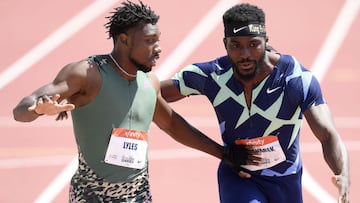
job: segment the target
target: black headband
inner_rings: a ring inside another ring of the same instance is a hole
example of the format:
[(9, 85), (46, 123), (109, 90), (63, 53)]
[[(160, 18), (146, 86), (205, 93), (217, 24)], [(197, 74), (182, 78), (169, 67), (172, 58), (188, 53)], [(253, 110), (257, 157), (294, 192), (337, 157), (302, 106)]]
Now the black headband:
[(266, 36), (266, 34), (265, 25), (261, 24), (247, 24), (247, 25), (236, 23), (232, 23), (230, 24), (225, 24), (224, 27), (224, 31), (225, 37), (244, 36)]

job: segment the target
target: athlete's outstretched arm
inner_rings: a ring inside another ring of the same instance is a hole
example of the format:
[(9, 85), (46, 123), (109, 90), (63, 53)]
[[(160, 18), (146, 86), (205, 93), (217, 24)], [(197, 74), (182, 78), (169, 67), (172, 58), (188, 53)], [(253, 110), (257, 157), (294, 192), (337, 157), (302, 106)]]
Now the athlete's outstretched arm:
[[(70, 111), (75, 108), (74, 99), (71, 97), (78, 98), (82, 96), (88, 80), (92, 79), (93, 82), (96, 78), (92, 76), (96, 74), (97, 68), (92, 64), (85, 60), (80, 62), (70, 63), (61, 69), (53, 81), (39, 88), (29, 95), (24, 97), (13, 110), (13, 116), (16, 121), (26, 122), (30, 122), (36, 119), (41, 115), (55, 115), (61, 112)], [(89, 79), (89, 74), (92, 77)]]
[(335, 127), (332, 116), (327, 104), (323, 104), (314, 106), (304, 112), (307, 121), (314, 135), (318, 138), (321, 143), (323, 151), (323, 155), (326, 162), (334, 173), (334, 177), (331, 178), (333, 182), (339, 191), (339, 202), (345, 203), (349, 203), (349, 188), (350, 184), (349, 171), (349, 160), (347, 151), (343, 142), (340, 136)]

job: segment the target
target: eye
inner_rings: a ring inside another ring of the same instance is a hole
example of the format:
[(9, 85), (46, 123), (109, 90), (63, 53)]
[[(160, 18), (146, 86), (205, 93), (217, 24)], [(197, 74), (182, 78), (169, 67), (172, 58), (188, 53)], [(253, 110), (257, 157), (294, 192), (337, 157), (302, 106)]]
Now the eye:
[(230, 43), (230, 46), (228, 46), (232, 49), (236, 49), (240, 47), (238, 43)]
[(155, 42), (155, 40), (153, 39), (146, 39), (146, 42), (150, 44), (154, 44)]
[(152, 45), (158, 44), (160, 41), (158, 38), (148, 38), (145, 40), (147, 44)]
[(261, 47), (261, 41), (259, 40), (253, 40), (251, 41), (250, 41), (248, 46), (251, 48), (255, 48), (256, 49)]

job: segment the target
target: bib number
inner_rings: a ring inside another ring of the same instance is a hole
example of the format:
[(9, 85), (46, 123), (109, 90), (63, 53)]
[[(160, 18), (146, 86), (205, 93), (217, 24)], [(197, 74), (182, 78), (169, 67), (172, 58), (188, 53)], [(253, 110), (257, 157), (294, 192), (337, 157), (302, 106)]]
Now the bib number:
[(147, 139), (147, 135), (145, 132), (120, 128), (114, 128), (109, 142), (104, 161), (109, 164), (131, 168), (140, 169), (144, 168), (146, 163), (146, 157), (148, 146)]
[(241, 165), (241, 167), (245, 168), (251, 171), (261, 170), (264, 169), (269, 168), (278, 164), (286, 160), (286, 158), (278, 140), (277, 136), (274, 136), (271, 135), (257, 138), (240, 140), (236, 140), (235, 143), (239, 145), (248, 145), (252, 146), (252, 150), (258, 153), (256, 156), (260, 157), (263, 161), (257, 165)]

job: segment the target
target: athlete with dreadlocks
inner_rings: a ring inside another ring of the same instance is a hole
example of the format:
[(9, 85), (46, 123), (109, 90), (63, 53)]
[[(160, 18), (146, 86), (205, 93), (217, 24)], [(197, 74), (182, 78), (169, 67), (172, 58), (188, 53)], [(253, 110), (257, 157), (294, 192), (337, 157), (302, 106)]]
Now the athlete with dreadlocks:
[(15, 120), (23, 122), (30, 122), (36, 119), (41, 115), (54, 115), (60, 113), (58, 119), (67, 118), (66, 111), (71, 111), (75, 138), (78, 148), (79, 166), (71, 181), (69, 196), (69, 202), (152, 202), (150, 190), (148, 171), (148, 133), (151, 121), (155, 122), (159, 127), (179, 142), (210, 154), (218, 158), (222, 157), (223, 147), (212, 140), (191, 126), (167, 105), (165, 100), (161, 97), (159, 81), (151, 71), (157, 60), (161, 51), (159, 44), (160, 33), (157, 23), (159, 17), (147, 6), (141, 2), (137, 4), (127, 1), (117, 8), (109, 18), (109, 22), (105, 25), (114, 44), (112, 52), (108, 54), (92, 56), (83, 60), (71, 63), (62, 68), (54, 80), (35, 91), (30, 95), (23, 98), (13, 111)]
[[(214, 107), (218, 119), (221, 136), (225, 146), (224, 159), (219, 165), (218, 172), (218, 183), (221, 203), (303, 203), (301, 182), (302, 164), (300, 153), (300, 130), (303, 117), (305, 117), (314, 134), (320, 141), (326, 162), (334, 173), (333, 182), (339, 190), (339, 202), (345, 203), (349, 201), (349, 167), (347, 151), (333, 123), (330, 111), (323, 97), (320, 86), (317, 80), (295, 57), (270, 51), (271, 47), (267, 45), (268, 41), (265, 26), (265, 15), (262, 9), (250, 4), (238, 4), (227, 10), (223, 15), (224, 31), (223, 42), (227, 55), (205, 62), (192, 64), (179, 71), (174, 77), (161, 83), (161, 90), (164, 97), (167, 101), (175, 101), (191, 95), (205, 95)], [(232, 166), (227, 164), (227, 158), (238, 164)], [(255, 156), (248, 156), (249, 151), (256, 152)]]

